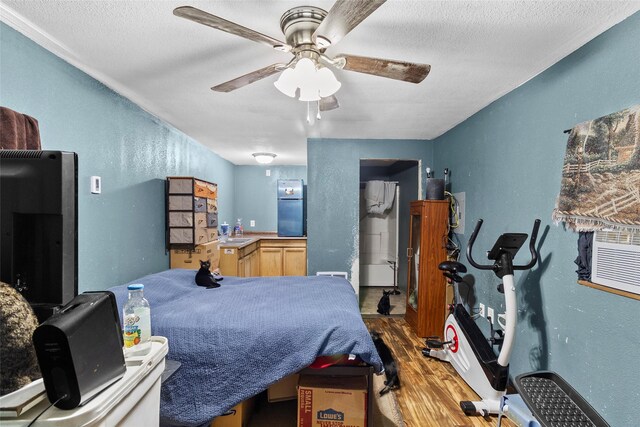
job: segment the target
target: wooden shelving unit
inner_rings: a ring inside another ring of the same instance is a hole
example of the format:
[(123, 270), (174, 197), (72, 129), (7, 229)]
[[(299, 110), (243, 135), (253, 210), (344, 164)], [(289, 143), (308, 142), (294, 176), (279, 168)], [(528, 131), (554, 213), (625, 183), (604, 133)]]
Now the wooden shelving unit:
[(196, 246), (206, 244), (218, 239), (218, 228), (217, 184), (191, 177), (167, 177), (166, 184), (166, 249), (195, 249)]

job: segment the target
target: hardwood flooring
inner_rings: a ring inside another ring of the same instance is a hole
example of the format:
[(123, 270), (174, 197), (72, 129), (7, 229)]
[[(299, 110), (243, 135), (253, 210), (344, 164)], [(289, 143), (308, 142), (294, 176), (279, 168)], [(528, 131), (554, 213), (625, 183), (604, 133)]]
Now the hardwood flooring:
[[(407, 427), (458, 427), (497, 426), (497, 416), (486, 418), (465, 416), (459, 407), (459, 400), (477, 400), (478, 396), (458, 375), (448, 363), (423, 357), (421, 351), (424, 346), (424, 340), (416, 336), (412, 329), (401, 317), (380, 317), (378, 318), (365, 318), (364, 321), (368, 328), (382, 333), (382, 337), (393, 353), (399, 368), (401, 387), (394, 391)], [(508, 420), (503, 420), (503, 427), (515, 426)]]
[[(388, 291), (393, 290), (393, 287), (369, 287), (361, 286), (359, 290), (360, 308), (361, 314), (370, 316), (371, 315), (378, 316), (377, 309), (378, 303), (382, 295), (383, 290)], [(391, 309), (389, 314), (393, 316), (398, 315), (404, 317), (406, 309), (406, 295), (403, 290), (400, 290), (401, 293), (397, 295), (392, 294), (389, 296)]]

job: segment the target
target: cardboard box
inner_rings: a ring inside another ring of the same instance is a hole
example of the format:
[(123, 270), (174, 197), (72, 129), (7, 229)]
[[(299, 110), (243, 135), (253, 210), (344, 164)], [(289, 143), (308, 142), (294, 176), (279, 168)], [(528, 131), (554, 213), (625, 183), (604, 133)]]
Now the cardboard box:
[(298, 406), (297, 427), (367, 427), (367, 376), (330, 376), (300, 375), (298, 387)]
[(293, 374), (284, 378), (278, 382), (269, 387), (267, 391), (268, 402), (276, 402), (297, 399), (297, 387), (299, 379), (299, 374)]
[(248, 399), (233, 407), (228, 415), (224, 415), (217, 417), (211, 422), (210, 427), (246, 427), (253, 413), (255, 398), (253, 397)]
[(218, 245), (218, 240), (202, 245), (197, 245), (193, 250), (185, 249), (172, 249), (170, 252), (170, 268), (180, 268), (198, 270), (200, 267), (200, 260), (209, 260), (211, 263), (211, 271), (219, 267), (219, 250)]

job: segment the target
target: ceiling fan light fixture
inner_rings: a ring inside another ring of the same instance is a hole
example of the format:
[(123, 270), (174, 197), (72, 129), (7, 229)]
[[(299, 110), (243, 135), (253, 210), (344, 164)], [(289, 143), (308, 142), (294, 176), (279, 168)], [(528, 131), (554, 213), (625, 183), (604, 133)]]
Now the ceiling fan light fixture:
[(295, 97), (298, 84), (296, 79), (295, 72), (292, 68), (288, 68), (283, 71), (278, 79), (274, 84), (277, 89), (284, 94), (290, 97)]
[(313, 101), (320, 101), (320, 95), (318, 95), (318, 89), (316, 88), (303, 87), (301, 88), (300, 89), (300, 98), (297, 99), (300, 101), (304, 101), (308, 102)]
[(316, 65), (311, 59), (307, 58), (302, 58), (295, 64), (295, 75), (299, 85), (301, 87), (308, 82), (315, 80), (316, 70)]
[(332, 71), (325, 67), (321, 67), (316, 73), (319, 92), (320, 97), (327, 97), (332, 95), (336, 93), (340, 88), (341, 84), (336, 78)]
[(267, 164), (272, 163), (276, 156), (276, 154), (272, 153), (253, 153), (252, 155), (258, 163), (263, 164)]
[(278, 79), (274, 84), (277, 89), (284, 94), (290, 97), (296, 97), (297, 90), (299, 87), (299, 100), (305, 102), (318, 101), (322, 97), (330, 96), (339, 90), (341, 84), (330, 69), (322, 66), (318, 67), (314, 61), (308, 58), (301, 58), (296, 64), (294, 68), (288, 68), (283, 71)]

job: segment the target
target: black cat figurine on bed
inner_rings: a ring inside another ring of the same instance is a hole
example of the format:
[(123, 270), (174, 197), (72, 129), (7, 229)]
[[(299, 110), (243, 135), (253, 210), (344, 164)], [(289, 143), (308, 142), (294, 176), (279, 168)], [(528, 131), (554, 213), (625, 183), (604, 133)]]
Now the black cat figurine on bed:
[(195, 281), (198, 286), (202, 286), (208, 289), (220, 287), (220, 285), (218, 282), (222, 278), (216, 278), (210, 271), (210, 260), (200, 261), (201, 268), (197, 272), (195, 277)]
[(391, 294), (391, 291), (384, 291), (383, 289), (383, 295), (379, 301), (377, 308), (377, 312), (383, 315), (390, 315), (390, 311), (391, 307), (390, 303), (390, 299), (389, 295)]
[(398, 374), (398, 368), (390, 349), (384, 342), (379, 333), (375, 331), (371, 331), (370, 334), (379, 355), (382, 361), (386, 378), (385, 387), (378, 394), (383, 395), (390, 390), (400, 388), (400, 382)]

